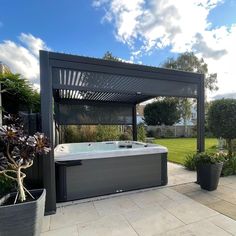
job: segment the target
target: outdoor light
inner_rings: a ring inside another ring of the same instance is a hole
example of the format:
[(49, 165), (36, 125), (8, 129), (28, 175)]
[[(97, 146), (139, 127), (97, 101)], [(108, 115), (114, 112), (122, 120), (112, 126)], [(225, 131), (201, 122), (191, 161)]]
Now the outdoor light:
[(136, 92), (137, 95), (141, 95), (142, 93), (138, 91), (139, 92)]

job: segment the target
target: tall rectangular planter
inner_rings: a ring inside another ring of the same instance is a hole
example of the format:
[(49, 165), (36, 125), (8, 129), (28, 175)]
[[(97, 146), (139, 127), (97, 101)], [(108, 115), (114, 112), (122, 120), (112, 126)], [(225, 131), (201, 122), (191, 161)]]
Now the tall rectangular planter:
[(2, 205), (6, 200), (11, 197), (16, 195), (16, 193), (12, 193), (7, 195), (0, 199), (0, 236), (39, 236), (41, 232), (42, 221), (44, 216), (45, 205), (46, 189), (41, 189), (39, 190), (31, 190), (30, 193), (34, 196), (38, 198), (32, 201), (25, 202), (13, 205)]

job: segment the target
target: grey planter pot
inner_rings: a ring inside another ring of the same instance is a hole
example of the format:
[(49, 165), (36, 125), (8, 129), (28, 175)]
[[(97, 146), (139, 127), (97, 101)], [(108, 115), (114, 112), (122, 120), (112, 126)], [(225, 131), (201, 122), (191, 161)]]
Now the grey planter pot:
[(203, 163), (205, 164), (200, 164), (198, 167), (198, 180), (199, 178), (201, 188), (209, 191), (213, 191), (217, 189), (223, 165), (223, 163), (207, 164)]
[(31, 194), (38, 197), (37, 199), (29, 202), (20, 203), (15, 205), (1, 206), (4, 201), (12, 196), (15, 196), (16, 193), (12, 193), (7, 195), (0, 199), (0, 236), (39, 236), (41, 232), (42, 221), (44, 215), (45, 205), (46, 189), (40, 189), (38, 190), (30, 190)]

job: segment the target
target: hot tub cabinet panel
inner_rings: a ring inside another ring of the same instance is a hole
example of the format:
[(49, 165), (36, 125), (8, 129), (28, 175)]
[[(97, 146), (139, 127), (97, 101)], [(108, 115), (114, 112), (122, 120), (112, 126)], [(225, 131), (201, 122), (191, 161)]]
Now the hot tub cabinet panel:
[(150, 154), (131, 156), (93, 159), (89, 159), (70, 161), (66, 161), (56, 162), (57, 199), (58, 202), (68, 201), (116, 193), (120, 192), (160, 186), (167, 184), (167, 153), (158, 153), (154, 154)]

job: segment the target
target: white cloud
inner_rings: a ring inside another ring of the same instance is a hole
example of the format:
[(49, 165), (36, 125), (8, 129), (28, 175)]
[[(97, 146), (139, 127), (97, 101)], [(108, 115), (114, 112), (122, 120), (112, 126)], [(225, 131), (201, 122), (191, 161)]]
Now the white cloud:
[(43, 40), (34, 36), (30, 34), (21, 33), (19, 37), (20, 43), (18, 43), (8, 40), (6, 40), (0, 43), (0, 61), (9, 66), (12, 72), (21, 74), (21, 75), (30, 80), (31, 83), (35, 84), (39, 84), (39, 50), (41, 49), (46, 50), (50, 50), (43, 41)]
[(114, 24), (116, 39), (123, 43), (128, 45), (131, 49), (131, 59), (135, 61), (139, 60), (143, 54), (149, 54), (156, 50), (164, 49), (168, 47), (172, 53), (182, 53), (186, 51), (194, 51), (199, 57), (203, 57), (209, 66), (209, 72), (214, 72), (218, 73), (219, 86), (220, 88), (219, 92), (229, 92), (236, 91), (236, 74), (233, 63), (236, 53), (235, 40), (236, 42), (236, 25), (218, 27), (214, 28), (208, 18), (209, 14), (216, 6), (220, 6), (224, 0), (148, 0), (134, 0), (130, 1), (124, 0), (96, 0), (93, 7), (105, 9), (105, 13), (104, 19), (110, 19), (107, 21)]

